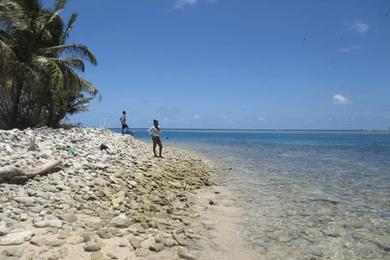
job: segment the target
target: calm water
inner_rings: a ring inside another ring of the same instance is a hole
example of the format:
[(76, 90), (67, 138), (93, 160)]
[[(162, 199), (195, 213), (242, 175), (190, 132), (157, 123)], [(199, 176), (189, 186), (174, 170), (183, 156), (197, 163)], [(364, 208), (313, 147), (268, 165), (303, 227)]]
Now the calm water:
[[(258, 253), (260, 259), (390, 259), (390, 132), (348, 132), (314, 131), (206, 131), (172, 130), (164, 132), (162, 138), (165, 143), (192, 149), (206, 155), (221, 165), (222, 173), (220, 178), (236, 192), (238, 202), (245, 210), (245, 223), (243, 227), (244, 236)], [(136, 138), (151, 141), (144, 129), (137, 129)]]

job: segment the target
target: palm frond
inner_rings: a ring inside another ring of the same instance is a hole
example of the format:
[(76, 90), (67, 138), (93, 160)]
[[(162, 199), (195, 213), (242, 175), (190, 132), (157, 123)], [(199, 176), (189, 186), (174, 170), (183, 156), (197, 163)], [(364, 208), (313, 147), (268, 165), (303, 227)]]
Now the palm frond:
[(85, 71), (85, 67), (84, 63), (81, 59), (77, 58), (68, 58), (70, 59), (60, 60), (63, 62), (67, 65), (73, 69), (83, 72)]
[(73, 27), (74, 26), (78, 16), (76, 13), (72, 13), (72, 14), (68, 22), (64, 31), (63, 36), (62, 34), (61, 44), (64, 44), (68, 38), (71, 31)]
[(63, 87), (64, 83), (64, 76), (62, 71), (60, 67), (56, 61), (56, 59), (43, 56), (37, 56), (33, 58), (32, 64), (36, 69), (45, 73), (45, 76), (49, 78), (52, 84), (58, 87)]
[(82, 77), (79, 77), (79, 81), (81, 86), (84, 91), (86, 91), (94, 96), (96, 96), (98, 93), (98, 91), (94, 85), (90, 82), (81, 78)]
[(11, 57), (13, 58), (15, 57), (15, 53), (10, 46), (8, 46), (5, 42), (0, 39), (0, 58), (3, 59)]
[(65, 81), (64, 85), (65, 87), (74, 89), (77, 91), (85, 91), (94, 96), (98, 95), (98, 91), (94, 85), (90, 82), (80, 77), (65, 60), (58, 63), (63, 73)]
[(96, 65), (97, 65), (97, 61), (94, 55), (89, 50), (87, 46), (80, 44), (71, 44), (67, 45), (62, 45), (41, 49), (40, 52), (45, 53), (49, 53), (58, 55), (65, 55), (69, 57), (71, 57), (83, 59), (87, 59), (91, 64)]
[(59, 9), (53, 13), (49, 14), (47, 20), (41, 24), (40, 28), (39, 29), (40, 34), (43, 34), (46, 30), (48, 26), (54, 22), (57, 17), (59, 17), (60, 13), (64, 10), (63, 9)]

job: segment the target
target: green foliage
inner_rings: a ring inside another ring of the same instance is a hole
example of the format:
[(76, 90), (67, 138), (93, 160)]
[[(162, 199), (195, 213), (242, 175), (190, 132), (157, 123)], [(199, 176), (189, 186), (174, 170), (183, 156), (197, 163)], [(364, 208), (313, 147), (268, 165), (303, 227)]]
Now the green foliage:
[(59, 128), (61, 120), (67, 115), (79, 112), (86, 111), (88, 103), (98, 94), (97, 88), (78, 74), (85, 71), (85, 62), (97, 65), (96, 57), (89, 50), (87, 46), (81, 44), (67, 43), (67, 39), (77, 19), (77, 14), (72, 14), (67, 22), (64, 22), (60, 15), (66, 4), (65, 0), (54, 0), (54, 7), (50, 9), (43, 6), (39, 0), (0, 0), (0, 129), (21, 128), (45, 125)]

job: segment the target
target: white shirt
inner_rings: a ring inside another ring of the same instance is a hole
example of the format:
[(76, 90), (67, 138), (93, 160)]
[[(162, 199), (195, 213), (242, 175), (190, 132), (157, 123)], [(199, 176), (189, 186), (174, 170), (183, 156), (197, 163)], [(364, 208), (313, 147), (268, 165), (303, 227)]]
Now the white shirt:
[(122, 115), (121, 120), (120, 120), (122, 124), (125, 123), (126, 123), (126, 115)]
[(148, 128), (148, 131), (153, 137), (159, 137), (160, 135), (160, 130), (159, 130), (153, 126), (153, 128), (152, 126), (149, 130)]

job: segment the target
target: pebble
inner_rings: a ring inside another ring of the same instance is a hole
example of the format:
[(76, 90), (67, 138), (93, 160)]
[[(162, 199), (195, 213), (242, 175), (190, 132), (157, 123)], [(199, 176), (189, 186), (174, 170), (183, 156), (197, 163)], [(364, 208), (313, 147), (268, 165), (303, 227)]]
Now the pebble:
[(0, 236), (3, 236), (8, 234), (9, 232), (9, 228), (8, 230), (7, 226), (5, 222), (0, 222)]
[(142, 247), (141, 242), (140, 240), (136, 239), (132, 239), (130, 242), (130, 243), (134, 249), (140, 248)]
[(91, 252), (98, 251), (101, 249), (101, 244), (97, 242), (95, 242), (89, 241), (91, 242), (87, 242), (84, 246), (84, 250), (87, 252)]
[(123, 215), (119, 215), (111, 220), (111, 224), (115, 227), (120, 228), (126, 228), (130, 226), (131, 222), (131, 221), (127, 216)]
[(63, 214), (58, 216), (58, 218), (62, 220), (67, 222), (72, 223), (77, 221), (77, 217), (73, 214), (69, 213), (65, 213)]
[(179, 248), (178, 252), (178, 256), (181, 258), (188, 260), (194, 260), (197, 258), (192, 254), (185, 248), (181, 247), (182, 248)]
[(103, 253), (99, 251), (100, 252), (92, 252), (90, 258), (92, 260), (111, 260), (112, 258), (103, 254)]
[(149, 252), (147, 249), (141, 248), (137, 248), (135, 251), (135, 255), (138, 257), (144, 257), (148, 255), (149, 255), (150, 250)]
[(118, 259), (118, 257), (112, 253), (109, 253), (106, 255), (112, 259)]
[(156, 252), (158, 252), (164, 249), (164, 244), (162, 243), (152, 243), (149, 247), (150, 250)]
[(61, 246), (65, 244), (65, 241), (63, 240), (56, 239), (52, 239), (50, 240), (45, 240), (44, 244), (47, 246), (52, 247), (57, 247)]
[(35, 198), (29, 197), (15, 197), (14, 200), (20, 203), (28, 205), (34, 205), (35, 201)]
[(1, 237), (0, 240), (0, 245), (18, 245), (24, 243), (24, 242), (29, 240), (33, 237), (34, 233), (31, 231), (21, 231), (17, 232), (13, 232)]
[(51, 219), (49, 220), (45, 220), (39, 221), (34, 223), (33, 226), (37, 228), (44, 228), (48, 227), (61, 228), (63, 224), (64, 223), (60, 220), (56, 219)]

